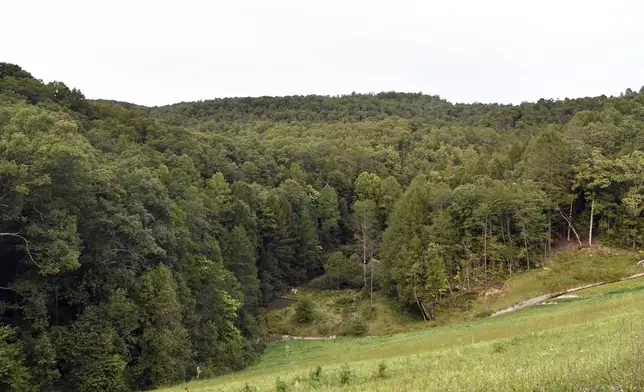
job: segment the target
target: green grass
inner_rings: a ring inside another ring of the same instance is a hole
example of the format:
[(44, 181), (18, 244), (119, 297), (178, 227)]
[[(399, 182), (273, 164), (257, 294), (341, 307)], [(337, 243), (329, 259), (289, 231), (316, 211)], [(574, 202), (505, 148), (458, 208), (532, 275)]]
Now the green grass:
[[(187, 384), (191, 392), (238, 391), (275, 391), (277, 377), (281, 378), (278, 390), (295, 391), (515, 391), (640, 391), (644, 389), (644, 279), (638, 279), (577, 292), (578, 297), (548, 305), (540, 305), (497, 317), (388, 336), (357, 338), (344, 338), (337, 341), (286, 341), (270, 345), (260, 362), (244, 371), (221, 377)], [(183, 391), (186, 384), (161, 391)], [(322, 368), (320, 372), (311, 372), (318, 366)]]
[(528, 299), (542, 295), (597, 282), (616, 280), (643, 271), (641, 267), (636, 266), (638, 255), (632, 252), (596, 247), (591, 249), (572, 250), (559, 253), (550, 258), (545, 264), (538, 268), (511, 276), (503, 285), (499, 293), (485, 297), (481, 295), (473, 302), (471, 311), (464, 314), (455, 315), (457, 319), (472, 318), (475, 314), (490, 313), (507, 308)]
[[(488, 315), (534, 297), (592, 283), (615, 280), (644, 271), (635, 262), (643, 257), (633, 252), (605, 248), (597, 246), (591, 249), (570, 250), (557, 253), (541, 266), (525, 272), (516, 273), (506, 281), (497, 285), (497, 292), (492, 295), (485, 295), (486, 288), (482, 287), (479, 294), (474, 292), (464, 297), (463, 302), (470, 306), (454, 307), (444, 307), (437, 312), (437, 320), (432, 325), (444, 325), (467, 321)], [(301, 299), (307, 298), (312, 301), (316, 310), (316, 319), (307, 325), (293, 322), (294, 307), (267, 312), (267, 324), (273, 333), (297, 336), (318, 336), (341, 335), (349, 320), (359, 318), (367, 323), (370, 336), (385, 335), (416, 330), (428, 326), (417, 317), (403, 313), (393, 305), (391, 301), (378, 293), (374, 294), (374, 309), (371, 311), (368, 293), (356, 290), (334, 291), (321, 291), (301, 289), (296, 298)]]
[(295, 306), (268, 312), (267, 317), (268, 326), (273, 333), (297, 336), (319, 336), (342, 335), (349, 321), (355, 318), (363, 320), (368, 325), (368, 335), (385, 335), (403, 332), (424, 327), (424, 323), (417, 318), (407, 316), (394, 306), (389, 300), (379, 293), (374, 293), (374, 308), (371, 308), (369, 293), (357, 290), (329, 291), (320, 291), (300, 289), (296, 297), (301, 300), (305, 298), (311, 300), (315, 308), (315, 319), (310, 323), (302, 324), (294, 321)]

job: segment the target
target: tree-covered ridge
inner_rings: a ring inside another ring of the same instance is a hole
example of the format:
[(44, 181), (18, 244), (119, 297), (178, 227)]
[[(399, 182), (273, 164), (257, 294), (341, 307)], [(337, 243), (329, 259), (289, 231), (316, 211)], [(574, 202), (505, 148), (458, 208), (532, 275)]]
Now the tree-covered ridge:
[[(541, 99), (535, 103), (525, 102), (519, 105), (486, 104), (478, 103), (471, 104), (451, 103), (437, 96), (413, 93), (383, 92), (376, 94), (354, 94), (339, 96), (328, 96), (310, 95), (306, 96), (225, 98), (193, 102), (184, 102), (172, 105), (152, 108), (151, 113), (168, 123), (176, 125), (192, 125), (208, 121), (225, 121), (246, 122), (259, 121), (282, 122), (358, 122), (368, 120), (381, 120), (392, 116), (407, 119), (412, 119), (420, 123), (440, 125), (466, 124), (499, 128), (520, 128), (549, 123), (563, 124), (569, 121), (577, 112), (587, 110), (601, 110), (620, 101), (620, 97), (602, 97), (556, 100)], [(633, 93), (627, 89), (627, 94)]]
[(540, 263), (556, 241), (567, 240), (588, 244), (595, 239), (629, 248), (644, 248), (644, 92), (627, 91), (619, 97), (602, 97), (508, 105), (452, 104), (432, 95), (392, 93), (331, 97), (235, 98), (151, 108), (114, 102), (86, 100), (81, 92), (58, 82), (44, 84), (13, 64), (0, 65), (0, 389), (55, 391), (117, 391), (146, 389), (196, 376), (197, 366), (209, 376), (243, 368), (262, 352), (263, 306), (285, 289), (306, 283), (323, 288), (351, 287), (382, 290), (397, 302), (429, 320), (440, 307), (452, 306), (462, 294)]

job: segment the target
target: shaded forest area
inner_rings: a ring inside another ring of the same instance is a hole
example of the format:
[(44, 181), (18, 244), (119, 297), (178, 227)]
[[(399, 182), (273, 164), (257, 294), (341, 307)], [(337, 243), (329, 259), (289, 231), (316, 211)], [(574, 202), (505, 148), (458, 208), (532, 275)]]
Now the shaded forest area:
[(148, 389), (196, 377), (197, 365), (209, 376), (242, 369), (261, 354), (264, 306), (285, 289), (304, 284), (323, 289), (360, 288), (381, 290), (396, 302), (427, 319), (461, 295), (522, 270), (537, 267), (556, 242), (569, 241), (588, 247), (599, 237), (604, 244), (636, 249), (644, 247), (644, 91), (626, 90), (621, 96), (541, 101), (519, 105), (453, 104), (435, 96), (401, 93), (358, 94), (336, 97), (308, 96), (221, 99), (152, 108), (110, 101), (92, 101), (60, 82), (44, 83), (15, 65), (0, 62), (0, 390), (33, 391), (119, 391)]

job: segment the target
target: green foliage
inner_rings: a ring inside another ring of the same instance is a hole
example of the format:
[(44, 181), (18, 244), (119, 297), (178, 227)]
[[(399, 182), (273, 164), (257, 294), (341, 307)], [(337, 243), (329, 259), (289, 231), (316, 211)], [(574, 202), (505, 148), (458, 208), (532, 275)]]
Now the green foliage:
[(27, 392), (36, 390), (25, 362), (25, 355), (22, 343), (16, 339), (14, 331), (8, 327), (0, 325), (0, 389), (5, 390), (23, 391)]
[(378, 365), (377, 369), (375, 373), (375, 378), (383, 379), (386, 378), (387, 374), (386, 372), (387, 366), (385, 361), (383, 359)]
[(363, 286), (362, 277), (362, 270), (359, 262), (352, 260), (347, 260), (341, 252), (337, 251), (327, 254), (327, 261), (324, 263), (325, 275), (316, 278), (311, 281), (308, 286), (320, 290), (355, 288), (359, 288)]
[(350, 383), (355, 376), (355, 373), (351, 367), (348, 363), (345, 363), (340, 370), (339, 377), (339, 381), (341, 385), (346, 385), (350, 384)]
[(275, 392), (286, 392), (288, 391), (288, 387), (286, 382), (278, 377), (276, 380), (275, 385)]
[(298, 323), (306, 324), (312, 322), (315, 318), (315, 311), (313, 302), (307, 299), (303, 299), (297, 303), (295, 309), (294, 320)]
[(343, 335), (357, 337), (366, 336), (368, 332), (368, 326), (362, 318), (358, 317), (354, 317), (346, 323), (342, 332)]
[(381, 180), (378, 175), (366, 172), (362, 172), (357, 178), (355, 182), (355, 192), (359, 200), (363, 201), (366, 200), (371, 200), (377, 202), (380, 200), (382, 188), (382, 184)]
[[(644, 297), (644, 283), (640, 278), (578, 292), (580, 299), (544, 306), (537, 306), (497, 317), (454, 325), (446, 325), (393, 335), (358, 339), (342, 339), (332, 343), (290, 340), (291, 356), (284, 357), (284, 343), (272, 344), (266, 351), (264, 360), (250, 371), (237, 374), (234, 378), (224, 377), (188, 385), (192, 392), (223, 391), (237, 391), (244, 382), (252, 383), (260, 390), (273, 390), (276, 376), (286, 380), (293, 390), (330, 392), (340, 390), (366, 391), (375, 390), (443, 391), (484, 390), (509, 390), (527, 392), (535, 389), (553, 391), (576, 390), (582, 385), (590, 390), (637, 390), (644, 380), (641, 373), (644, 356), (641, 326), (644, 319), (644, 310), (640, 305)], [(293, 363), (301, 367), (323, 366), (326, 379), (323, 383), (310, 382), (307, 374), (294, 374)], [(340, 373), (348, 366), (353, 375), (347, 385), (340, 384)], [(377, 376), (381, 362), (386, 364), (384, 379)], [(177, 391), (177, 387), (163, 389), (158, 392)]]
[(309, 375), (310, 380), (314, 382), (320, 382), (322, 378), (322, 368), (321, 366), (317, 366), (313, 369), (312, 369)]
[(29, 371), (29, 383), (48, 391), (144, 389), (193, 377), (198, 365), (208, 376), (241, 369), (261, 353), (261, 307), (289, 288), (311, 282), (312, 286), (337, 289), (365, 287), (381, 289), (400, 304), (430, 318), (461, 295), (543, 262), (553, 243), (566, 241), (570, 222), (584, 240), (593, 233), (601, 242), (636, 249), (644, 246), (643, 151), (644, 94), (631, 91), (621, 96), (556, 101), (546, 100), (518, 105), (452, 104), (435, 96), (391, 92), (334, 97), (232, 98), (152, 108), (117, 102), (87, 100), (80, 91), (58, 82), (44, 83), (16, 65), (0, 63), (0, 315), (0, 320), (17, 333), (3, 342), (12, 348), (11, 367)]
[(192, 356), (192, 350), (188, 332), (181, 322), (181, 307), (177, 297), (177, 286), (170, 271), (166, 267), (160, 266), (146, 272), (142, 275), (138, 289), (138, 298), (145, 313), (145, 332), (142, 337), (142, 352), (138, 359), (134, 369), (135, 378), (140, 386), (151, 385), (156, 386), (179, 382), (185, 378), (185, 369), (183, 365)]
[(256, 392), (257, 390), (257, 388), (253, 386), (248, 383), (246, 383), (245, 382), (244, 387), (243, 386), (240, 390), (240, 392)]
[(258, 274), (253, 246), (244, 229), (237, 225), (229, 234), (224, 237), (223, 256), (229, 270), (232, 271), (242, 288), (244, 295), (244, 304), (248, 307), (256, 307), (260, 302), (260, 298)]

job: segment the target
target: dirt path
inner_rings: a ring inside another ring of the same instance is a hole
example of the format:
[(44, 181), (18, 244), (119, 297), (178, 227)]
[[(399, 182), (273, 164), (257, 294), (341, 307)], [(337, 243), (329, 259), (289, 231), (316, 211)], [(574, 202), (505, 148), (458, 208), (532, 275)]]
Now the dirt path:
[(644, 272), (617, 280), (604, 282), (600, 282), (577, 287), (562, 291), (543, 295), (526, 300), (510, 307), (493, 313), (490, 317), (492, 317), (508, 313), (538, 304), (549, 299), (555, 298), (563, 295), (590, 288), (633, 279), (644, 277)]

